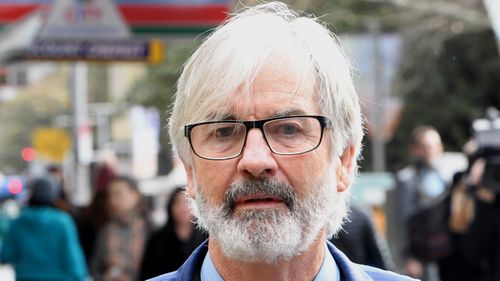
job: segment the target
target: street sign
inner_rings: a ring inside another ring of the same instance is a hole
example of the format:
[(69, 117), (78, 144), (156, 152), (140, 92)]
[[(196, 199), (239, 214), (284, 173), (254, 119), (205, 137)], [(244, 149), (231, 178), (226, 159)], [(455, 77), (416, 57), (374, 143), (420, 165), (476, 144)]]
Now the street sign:
[(28, 59), (43, 60), (76, 60), (99, 61), (145, 61), (151, 63), (159, 63), (163, 61), (164, 55), (164, 43), (159, 40), (124, 39), (122, 40), (37, 40), (26, 50), (25, 54)]
[[(232, 1), (228, 0), (114, 0), (114, 2), (126, 22), (134, 30), (141, 29), (163, 30), (161, 29), (175, 30), (179, 32), (190, 27), (198, 27), (203, 28), (214, 27), (226, 19), (230, 11)], [(20, 20), (36, 10), (53, 4), (55, 0), (0, 0), (0, 25), (11, 23)]]
[(127, 26), (111, 0), (96, 0), (92, 1), (70, 0), (56, 0), (53, 5), (50, 13), (39, 35), (39, 39), (62, 39), (66, 40), (71, 39), (77, 40), (80, 39), (104, 39), (108, 40), (129, 38), (130, 34)]
[(63, 162), (66, 155), (70, 150), (71, 146), (71, 140), (70, 136), (66, 130), (54, 128), (39, 128), (34, 131), (33, 136), (33, 146), (37, 152), (37, 156), (46, 160), (58, 162)]
[(28, 48), (25, 53), (26, 57), (30, 59), (55, 60), (77, 60), (100, 61), (146, 61), (152, 63), (159, 63), (163, 61), (163, 42), (157, 40), (131, 39), (127, 24), (123, 20), (114, 3), (110, 0), (81, 1), (77, 0), (56, 0), (38, 37)]

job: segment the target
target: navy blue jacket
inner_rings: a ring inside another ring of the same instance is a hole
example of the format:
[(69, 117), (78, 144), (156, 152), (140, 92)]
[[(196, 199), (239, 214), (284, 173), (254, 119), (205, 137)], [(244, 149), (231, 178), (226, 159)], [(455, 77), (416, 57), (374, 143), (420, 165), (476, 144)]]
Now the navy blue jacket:
[[(327, 240), (328, 249), (338, 266), (345, 281), (408, 281), (413, 279), (388, 271), (383, 270), (368, 266), (356, 264), (350, 261), (345, 255), (329, 242)], [(149, 280), (152, 281), (192, 281), (195, 275), (199, 274), (199, 267), (208, 251), (208, 242), (206, 241), (197, 248), (184, 264), (176, 271), (159, 276)]]

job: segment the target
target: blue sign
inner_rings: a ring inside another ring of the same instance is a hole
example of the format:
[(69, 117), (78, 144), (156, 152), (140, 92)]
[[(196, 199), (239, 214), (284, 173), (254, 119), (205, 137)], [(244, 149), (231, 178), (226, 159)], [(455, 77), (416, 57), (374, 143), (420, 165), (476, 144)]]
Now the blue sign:
[(26, 183), (24, 179), (22, 177), (18, 176), (6, 176), (0, 179), (0, 200), (2, 199), (13, 198), (21, 198), (21, 197), (26, 195)]
[(27, 58), (32, 59), (67, 60), (113, 61), (149, 61), (154, 54), (154, 45), (160, 43), (156, 41), (140, 40), (101, 40), (97, 41), (89, 40), (37, 40), (26, 52)]

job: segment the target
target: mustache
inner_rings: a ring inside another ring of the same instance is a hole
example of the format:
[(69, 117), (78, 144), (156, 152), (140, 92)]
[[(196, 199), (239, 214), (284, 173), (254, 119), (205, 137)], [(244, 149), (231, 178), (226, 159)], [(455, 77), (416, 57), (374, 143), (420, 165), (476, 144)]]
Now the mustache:
[(233, 211), (238, 199), (242, 197), (262, 195), (276, 198), (284, 202), (285, 205), (292, 211), (294, 210), (296, 203), (296, 195), (292, 187), (288, 184), (264, 178), (252, 178), (231, 184), (225, 194), (223, 204), (226, 215), (230, 215)]

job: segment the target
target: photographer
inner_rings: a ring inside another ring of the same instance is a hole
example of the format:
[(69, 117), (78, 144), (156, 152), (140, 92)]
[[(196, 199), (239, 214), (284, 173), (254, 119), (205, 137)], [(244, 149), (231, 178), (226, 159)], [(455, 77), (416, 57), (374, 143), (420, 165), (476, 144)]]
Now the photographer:
[[(450, 209), (449, 228), (455, 237), (454, 244), (454, 254), (440, 264), (441, 275), (449, 276), (448, 280), (442, 277), (443, 281), (450, 280), (469, 280), (494, 281), (500, 280), (500, 121), (499, 114), (496, 109), (490, 108), (487, 113), (488, 119), (475, 120), (473, 124), (474, 139), (464, 146), (464, 151), (470, 156), (468, 171), (456, 177)], [(469, 279), (462, 273), (456, 273), (458, 267), (460, 272), (468, 268), (468, 274), (473, 274)]]
[[(500, 184), (498, 180), (499, 172), (498, 157), (500, 157), (500, 150), (489, 147), (485, 149), (480, 149), (471, 160), (471, 164), (468, 173), (464, 175), (455, 188), (456, 193), (451, 204), (451, 211), (449, 223), (450, 229), (458, 238), (455, 245), (456, 254), (453, 258), (455, 262), (454, 269), (458, 260), (463, 270), (463, 265), (471, 268), (476, 275), (474, 280), (482, 280), (487, 281), (500, 280), (500, 201), (499, 196)], [(440, 268), (443, 275), (452, 272), (445, 262)], [(472, 198), (472, 208), (468, 202), (468, 198)]]

